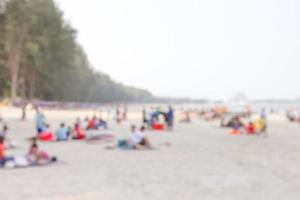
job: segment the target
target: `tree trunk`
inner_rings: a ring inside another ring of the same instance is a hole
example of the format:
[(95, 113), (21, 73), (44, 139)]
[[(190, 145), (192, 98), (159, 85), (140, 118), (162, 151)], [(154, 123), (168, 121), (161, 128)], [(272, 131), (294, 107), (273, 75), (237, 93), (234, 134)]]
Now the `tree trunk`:
[(18, 77), (22, 54), (24, 49), (23, 50), (24, 43), (27, 33), (27, 26), (24, 25), (20, 27), (16, 27), (13, 33), (11, 34), (13, 35), (10, 39), (8, 45), (9, 49), (8, 54), (7, 66), (10, 71), (11, 85), (11, 97), (13, 102), (15, 102), (18, 95)]
[(10, 66), (12, 70), (11, 71), (11, 97), (13, 102), (15, 102), (18, 95), (17, 96), (18, 84), (18, 63), (17, 58), (14, 63)]
[(16, 49), (12, 49), (9, 53), (9, 55), (7, 65), (10, 71), (11, 85), (11, 97), (13, 101), (15, 101), (17, 96), (18, 83), (18, 79), (19, 69), (21, 52), (18, 52), (21, 50)]

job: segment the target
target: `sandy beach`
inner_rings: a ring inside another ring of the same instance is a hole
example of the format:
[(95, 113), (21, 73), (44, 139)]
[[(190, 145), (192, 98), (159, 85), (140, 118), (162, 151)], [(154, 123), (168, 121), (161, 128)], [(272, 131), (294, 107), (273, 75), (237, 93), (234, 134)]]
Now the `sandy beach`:
[(153, 0), (149, 1), (127, 0), (102, 1), (66, 0), (0, 0), (0, 200), (300, 200), (300, 92), (299, 88), (300, 60), (300, 0), (282, 1), (263, 0), (257, 1), (223, 0), (210, 1), (184, 0)]
[[(219, 128), (217, 122), (205, 122), (195, 118), (190, 124), (176, 124), (173, 132), (147, 132), (148, 137), (157, 149), (149, 151), (138, 151), (108, 150), (104, 147), (112, 144), (89, 144), (85, 142), (72, 141), (64, 143), (40, 143), (41, 148), (58, 157), (61, 162), (50, 166), (21, 169), (0, 169), (0, 200), (7, 200), (136, 200), (165, 200), (169, 199), (178, 200), (195, 200), (199, 199), (208, 200), (254, 200), (280, 200), (284, 199), (293, 200), (300, 200), (300, 155), (300, 126), (296, 124), (291, 124), (282, 116), (270, 117), (268, 137), (250, 136), (245, 135), (235, 136), (228, 134), (228, 130)], [(34, 134), (34, 112), (29, 112), (27, 121), (21, 121), (17, 118), (19, 111), (9, 108), (2, 108), (1, 113), (6, 116), (6, 121), (10, 127), (10, 138), (16, 140), (19, 145), (18, 149), (8, 151), (7, 155), (23, 155), (27, 150), (29, 144), (24, 139)], [(46, 116), (53, 129), (57, 127), (60, 122), (72, 123), (77, 116), (84, 117), (88, 114), (92, 115), (94, 111), (45, 111)], [(131, 123), (140, 125), (139, 114), (136, 112), (129, 115), (129, 120), (119, 125), (112, 121), (109, 122), (110, 130), (118, 139), (127, 137)], [(162, 145), (170, 142), (170, 146)]]

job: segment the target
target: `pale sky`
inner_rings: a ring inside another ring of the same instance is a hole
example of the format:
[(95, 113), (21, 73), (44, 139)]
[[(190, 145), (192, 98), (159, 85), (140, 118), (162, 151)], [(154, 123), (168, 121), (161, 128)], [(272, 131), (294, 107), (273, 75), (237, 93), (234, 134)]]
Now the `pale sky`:
[(78, 41), (84, 48), (91, 64), (94, 68), (110, 75), (114, 80), (130, 85), (147, 89), (156, 95), (182, 97), (203, 97), (213, 99), (227, 99), (237, 92), (244, 92), (250, 99), (277, 98), (295, 98), (300, 96), (300, 0), (125, 0), (56, 0), (63, 11), (66, 18), (78, 32)]

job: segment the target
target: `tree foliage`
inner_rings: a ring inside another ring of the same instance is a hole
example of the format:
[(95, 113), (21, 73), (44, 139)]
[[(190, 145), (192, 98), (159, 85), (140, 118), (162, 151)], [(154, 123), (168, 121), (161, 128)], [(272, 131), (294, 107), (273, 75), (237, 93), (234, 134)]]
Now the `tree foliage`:
[(63, 14), (55, 4), (53, 0), (9, 0), (6, 5), (5, 13), (0, 14), (0, 96), (10, 95), (13, 98), (20, 97), (23, 99), (38, 99), (54, 101), (95, 102), (133, 102), (150, 101), (154, 98), (148, 91), (125, 86), (115, 82), (108, 76), (92, 69), (82, 48), (76, 41), (76, 31), (67, 23), (63, 20)]

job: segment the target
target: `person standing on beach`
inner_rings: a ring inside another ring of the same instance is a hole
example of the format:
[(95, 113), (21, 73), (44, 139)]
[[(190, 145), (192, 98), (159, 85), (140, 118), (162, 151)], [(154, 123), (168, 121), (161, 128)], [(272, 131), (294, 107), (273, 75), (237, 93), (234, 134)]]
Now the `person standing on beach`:
[(267, 117), (265, 108), (264, 107), (261, 111), (260, 117), (263, 123), (263, 128), (262, 126), (261, 133), (265, 136), (267, 136)]
[(128, 109), (126, 104), (124, 107), (123, 113), (122, 120), (126, 121), (127, 119), (127, 115)]
[(35, 117), (36, 123), (36, 129), (38, 133), (40, 133), (44, 131), (45, 131), (45, 117), (43, 113), (37, 108), (36, 111), (36, 119)]
[(146, 124), (149, 129), (151, 126), (151, 111), (150, 111), (146, 108), (144, 107), (142, 112), (143, 118), (143, 123), (145, 126)]
[(6, 125), (4, 125), (2, 130), (0, 130), (0, 137), (4, 137), (2, 138), (6, 139), (6, 137), (8, 130), (8, 126)]
[(121, 115), (120, 117), (121, 114), (119, 106), (117, 106), (116, 111), (116, 120), (117, 124), (120, 124), (121, 122)]
[(174, 117), (174, 111), (172, 107), (170, 106), (169, 105), (169, 109), (166, 115), (167, 122), (167, 126), (169, 130), (172, 130), (173, 129)]
[(147, 112), (145, 107), (144, 106), (142, 112), (142, 116), (143, 120), (142, 118), (143, 125), (144, 124), (148, 122), (147, 116), (146, 118), (146, 114)]

